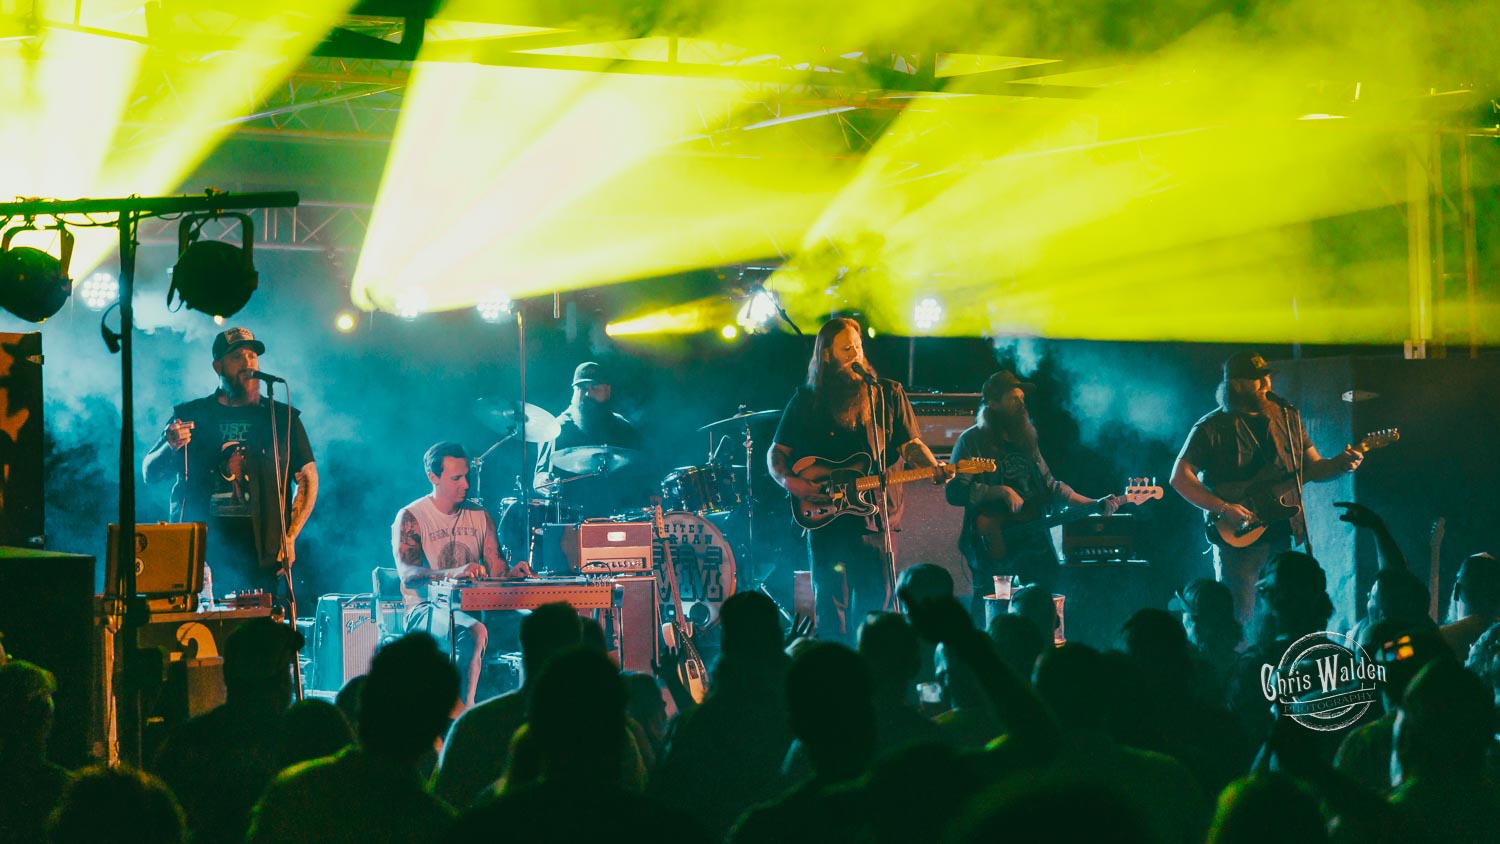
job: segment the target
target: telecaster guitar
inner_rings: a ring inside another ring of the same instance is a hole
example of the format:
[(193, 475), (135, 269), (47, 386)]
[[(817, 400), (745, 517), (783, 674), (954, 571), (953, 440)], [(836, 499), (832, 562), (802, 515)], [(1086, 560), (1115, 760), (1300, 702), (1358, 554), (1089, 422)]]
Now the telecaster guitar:
[[(1291, 519), (1300, 513), (1297, 478), (1271, 463), (1249, 480), (1218, 485), (1212, 491), (1224, 501), (1242, 506), (1256, 516), (1250, 522), (1234, 523), (1212, 514), (1207, 517), (1205, 532), (1209, 540), (1223, 547), (1245, 548), (1259, 540), (1269, 527), (1281, 521)], [(1365, 453), (1393, 444), (1400, 439), (1399, 429), (1391, 428), (1367, 434), (1354, 448)]]
[(657, 503), (653, 506), (656, 541), (662, 543), (663, 566), (673, 604), (673, 618), (662, 626), (663, 641), (668, 648), (678, 650), (677, 670), (680, 682), (695, 702), (702, 703), (707, 693), (707, 673), (706, 664), (697, 649), (687, 623), (674, 561), (671, 554), (672, 549), (667, 539), (661, 505)]
[(1073, 507), (1056, 514), (1041, 516), (1032, 514), (1025, 509), (1015, 514), (1002, 505), (991, 504), (980, 507), (975, 513), (972, 528), (976, 554), (992, 563), (1003, 560), (1007, 552), (1007, 537), (1022, 531), (1043, 531), (1055, 526), (1097, 514), (1113, 502), (1136, 505), (1163, 497), (1163, 489), (1148, 478), (1131, 478), (1123, 492), (1080, 507)]
[[(872, 462), (868, 454), (861, 453), (837, 462), (814, 456), (804, 457), (793, 465), (792, 470), (797, 477), (817, 483), (821, 493), (829, 498), (828, 503), (814, 503), (792, 496), (793, 519), (801, 526), (810, 530), (820, 528), (846, 514), (864, 518), (876, 512), (882, 480), (879, 474), (870, 474)], [(906, 470), (893, 470), (885, 473), (884, 484), (890, 486), (921, 480), (935, 481), (946, 467), (939, 466)], [(963, 459), (952, 466), (958, 474), (976, 474), (996, 471), (995, 461), (986, 458)]]

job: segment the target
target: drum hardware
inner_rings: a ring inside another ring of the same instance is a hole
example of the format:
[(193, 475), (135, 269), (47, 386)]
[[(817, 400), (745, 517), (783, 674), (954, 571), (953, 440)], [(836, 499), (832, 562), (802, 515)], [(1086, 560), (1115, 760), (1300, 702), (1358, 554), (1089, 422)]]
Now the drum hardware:
[(517, 403), (493, 398), (481, 398), (476, 401), (474, 415), (493, 432), (504, 435), (506, 439), (522, 433), (526, 442), (539, 444), (553, 441), (562, 429), (556, 417), (545, 410), (532, 404), (525, 404), (523, 418), (518, 412)]
[(574, 474), (599, 474), (622, 470), (640, 458), (640, 452), (630, 449), (605, 445), (603, 446), (578, 446), (555, 451), (552, 456), (552, 467)]

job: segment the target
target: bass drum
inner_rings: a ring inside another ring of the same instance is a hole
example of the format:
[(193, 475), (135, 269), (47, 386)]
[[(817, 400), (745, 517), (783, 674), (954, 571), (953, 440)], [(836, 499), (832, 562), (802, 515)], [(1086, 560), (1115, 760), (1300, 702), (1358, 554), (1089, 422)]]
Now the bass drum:
[(670, 608), (673, 603), (665, 572), (668, 559), (675, 569), (687, 618), (699, 626), (717, 623), (720, 607), (734, 592), (736, 583), (734, 554), (730, 544), (717, 526), (699, 514), (683, 511), (670, 511), (663, 515), (665, 540), (653, 542), (653, 562), (660, 602), (664, 608)]

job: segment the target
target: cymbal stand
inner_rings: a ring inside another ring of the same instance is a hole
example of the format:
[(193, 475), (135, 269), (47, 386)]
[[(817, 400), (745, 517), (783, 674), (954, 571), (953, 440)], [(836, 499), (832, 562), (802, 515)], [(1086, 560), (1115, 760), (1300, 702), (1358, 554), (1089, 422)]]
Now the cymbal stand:
[[(743, 424), (744, 431), (745, 467), (745, 504), (747, 539), (746, 551), (749, 559), (745, 567), (745, 582), (754, 584), (752, 588), (763, 593), (770, 598), (785, 621), (792, 622), (793, 618), (769, 592), (765, 585), (766, 577), (760, 577), (755, 567), (756, 556), (755, 535), (755, 497), (753, 488), (754, 444), (750, 420), (746, 419)], [(741, 405), (741, 412), (746, 408)]]
[(482, 491), (482, 485), (483, 481), (482, 470), (485, 459), (499, 447), (516, 436), (518, 432), (515, 427), (507, 435), (492, 445), (478, 457), (472, 460), (472, 466), (477, 494), (473, 499), (477, 501), (481, 507), (485, 506)]

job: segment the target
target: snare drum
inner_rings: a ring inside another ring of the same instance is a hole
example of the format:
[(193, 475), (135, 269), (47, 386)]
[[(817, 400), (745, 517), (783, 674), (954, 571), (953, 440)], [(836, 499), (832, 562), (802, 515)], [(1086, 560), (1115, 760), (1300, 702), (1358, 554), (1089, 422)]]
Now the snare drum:
[(525, 540), (525, 510), (520, 506), (521, 498), (508, 497), (501, 500), (497, 522), (498, 539), (504, 558), (511, 563), (521, 559), (534, 559), (532, 551), (541, 536), (543, 524), (578, 521), (579, 513), (578, 508), (564, 505), (560, 500), (553, 498), (532, 498), (529, 503), (532, 537), (530, 545)]
[(661, 485), (664, 507), (672, 510), (696, 512), (700, 514), (726, 512), (740, 505), (742, 501), (738, 475), (728, 467), (712, 464), (703, 466), (681, 467), (675, 469), (666, 476)]
[(664, 540), (653, 542), (653, 559), (660, 602), (669, 614), (672, 600), (664, 569), (669, 559), (674, 567), (684, 603), (684, 611), (690, 619), (710, 625), (716, 621), (723, 602), (736, 591), (735, 557), (730, 544), (717, 526), (702, 516), (691, 512), (672, 511), (663, 515)]

